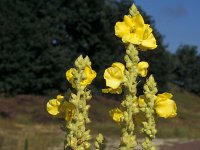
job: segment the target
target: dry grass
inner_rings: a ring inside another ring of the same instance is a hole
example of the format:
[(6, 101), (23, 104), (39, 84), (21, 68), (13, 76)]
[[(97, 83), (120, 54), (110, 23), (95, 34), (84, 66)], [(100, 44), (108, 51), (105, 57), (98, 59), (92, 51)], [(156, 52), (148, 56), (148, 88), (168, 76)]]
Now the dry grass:
[(174, 96), (173, 99), (176, 101), (177, 105), (178, 113), (177, 117), (169, 119), (162, 119), (160, 118), (156, 121), (158, 121), (158, 136), (164, 138), (171, 138), (169, 137), (178, 138), (183, 138), (181, 137), (188, 138), (199, 138), (200, 136), (200, 97), (196, 95), (186, 91), (183, 89), (173, 85), (170, 85), (171, 92), (172, 92)]
[[(38, 96), (21, 95), (14, 97), (0, 97), (0, 106), (4, 106), (0, 108), (0, 150), (22, 150), (24, 146), (26, 138), (28, 140), (28, 144), (29, 150), (54, 150), (63, 148), (63, 144), (64, 134), (60, 128), (59, 123), (56, 119), (52, 118), (46, 111), (46, 103), (49, 98)], [(108, 115), (108, 111), (118, 105), (118, 102), (112, 100), (108, 100), (97, 96), (89, 102), (92, 108), (90, 112), (90, 118), (94, 124), (90, 124), (89, 127), (92, 128), (92, 134), (95, 135), (100, 132), (106, 135), (115, 135), (119, 131), (118, 127), (112, 121)]]
[[(0, 99), (0, 150), (23, 150), (25, 141), (27, 138), (28, 142), (29, 150), (59, 150), (63, 149), (63, 144), (64, 134), (61, 130), (59, 126), (59, 122), (55, 119), (48, 115), (46, 111), (46, 103), (49, 98), (40, 96), (18, 95), (20, 96), (10, 97), (1, 96)], [(178, 109), (178, 116), (173, 119), (157, 119), (158, 125), (158, 132), (157, 137), (166, 138), (195, 138), (200, 137), (200, 99), (199, 97), (173, 85), (171, 85), (172, 92), (176, 101)], [(91, 105), (90, 116), (92, 123), (88, 125), (92, 130), (92, 134), (95, 135), (100, 132), (112, 139), (118, 139), (119, 135), (119, 129), (118, 125), (111, 120), (108, 114), (109, 110), (119, 105), (119, 102), (99, 96), (95, 96), (95, 98), (89, 102)]]

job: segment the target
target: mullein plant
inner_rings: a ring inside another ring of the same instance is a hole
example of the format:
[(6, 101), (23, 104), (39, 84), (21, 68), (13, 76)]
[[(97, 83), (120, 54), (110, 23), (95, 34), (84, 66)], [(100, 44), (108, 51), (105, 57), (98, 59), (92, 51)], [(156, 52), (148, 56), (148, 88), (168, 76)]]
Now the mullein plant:
[(157, 94), (157, 90), (156, 83), (154, 79), (153, 75), (151, 75), (147, 78), (143, 88), (143, 95), (137, 96), (137, 86), (139, 78), (143, 78), (147, 76), (149, 66), (148, 62), (141, 61), (137, 52), (142, 51), (153, 50), (157, 47), (156, 40), (153, 34), (152, 29), (149, 24), (145, 24), (143, 18), (139, 12), (134, 4), (133, 4), (129, 11), (129, 15), (125, 15), (122, 22), (117, 22), (115, 26), (115, 35), (120, 38), (125, 45), (126, 49), (126, 53), (124, 58), (125, 62), (125, 65), (119, 62), (114, 62), (110, 67), (105, 70), (104, 75), (104, 80), (105, 78), (107, 88), (101, 90), (104, 93), (119, 94), (124, 93), (124, 97), (119, 107), (111, 110), (109, 113), (113, 120), (118, 123), (121, 129), (121, 134), (120, 143), (118, 149), (121, 150), (131, 150), (135, 149), (138, 144), (136, 136), (138, 132), (144, 134), (144, 140), (141, 144), (141, 147), (145, 150), (155, 150), (155, 146), (153, 145), (152, 141), (155, 137), (156, 132), (157, 132), (156, 128), (155, 117), (161, 117), (166, 118), (175, 117), (177, 109), (176, 104), (172, 99), (173, 94), (165, 92), (161, 94)]
[[(147, 77), (149, 64), (145, 61), (141, 61), (137, 52), (142, 51), (152, 50), (157, 47), (155, 38), (152, 32), (152, 28), (147, 24), (145, 24), (143, 18), (134, 4), (130, 9), (129, 14), (124, 16), (123, 22), (117, 22), (115, 26), (115, 35), (120, 38), (121, 38), (126, 47), (126, 54), (124, 58), (125, 62), (125, 65), (119, 62), (115, 62), (108, 68), (104, 71), (104, 78), (106, 81), (107, 88), (101, 90), (104, 93), (119, 94), (124, 93), (124, 97), (119, 108), (112, 109), (109, 113), (113, 120), (118, 123), (121, 129), (121, 134), (120, 143), (118, 149), (121, 150), (134, 150), (138, 144), (136, 135), (139, 129), (140, 133), (144, 134), (145, 138), (141, 145), (144, 150), (154, 150), (155, 146), (151, 143), (157, 131), (155, 125), (155, 117), (159, 116), (165, 118), (175, 117), (177, 109), (176, 104), (172, 99), (173, 94), (165, 92), (161, 94), (157, 94), (156, 82), (155, 81), (153, 75), (151, 75), (147, 78), (143, 88), (144, 90), (143, 95), (137, 96), (137, 86), (139, 77)], [(88, 87), (96, 76), (96, 72), (91, 67), (91, 63), (87, 55), (84, 59), (81, 55), (75, 62), (75, 67), (70, 69), (66, 73), (66, 77), (76, 92), (71, 92), (69, 97), (65, 97), (62, 95), (57, 95), (57, 97), (48, 101), (47, 108), (48, 113), (55, 117), (60, 118), (64, 121), (64, 128), (66, 132), (64, 150), (86, 150), (91, 149), (90, 139), (91, 140), (90, 130), (86, 126), (90, 121), (88, 115), (88, 111), (90, 107), (87, 103), (92, 97), (91, 92)], [(94, 145), (96, 150), (101, 150), (105, 149), (105, 140), (102, 134), (99, 134), (95, 140)]]
[[(96, 73), (91, 67), (91, 63), (88, 56), (84, 58), (80, 55), (75, 62), (75, 67), (70, 69), (66, 72), (66, 77), (68, 81), (69, 81), (76, 92), (71, 92), (69, 97), (64, 97), (63, 95), (59, 95), (54, 99), (49, 100), (47, 104), (47, 109), (48, 113), (55, 117), (60, 118), (65, 121), (64, 122), (64, 129), (66, 132), (64, 148), (64, 150), (86, 150), (90, 149), (90, 142), (89, 142), (91, 138), (90, 131), (86, 126), (90, 121), (89, 117), (88, 116), (88, 111), (90, 107), (91, 106), (86, 103), (92, 98), (91, 92), (88, 88), (88, 85), (90, 85), (95, 77), (96, 77)], [(95, 144), (96, 150), (101, 150), (104, 146), (104, 137), (100, 134), (99, 134), (95, 142)]]

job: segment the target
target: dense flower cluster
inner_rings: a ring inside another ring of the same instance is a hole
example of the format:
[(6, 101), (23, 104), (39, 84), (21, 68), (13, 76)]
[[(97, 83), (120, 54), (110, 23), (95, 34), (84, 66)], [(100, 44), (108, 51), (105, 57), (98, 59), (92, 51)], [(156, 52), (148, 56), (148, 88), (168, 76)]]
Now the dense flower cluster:
[[(90, 107), (91, 106), (86, 103), (92, 98), (91, 92), (88, 88), (88, 87), (96, 76), (96, 72), (91, 68), (91, 63), (88, 57), (82, 58), (84, 57), (80, 56), (76, 59), (74, 68), (70, 68), (70, 69), (66, 71), (66, 78), (71, 84), (73, 88), (73, 93), (71, 90), (67, 90), (69, 91), (66, 97), (59, 95), (54, 99), (50, 99), (47, 104), (47, 112), (53, 116), (56, 117), (60, 118), (66, 121), (62, 122), (63, 124), (63, 128), (66, 132), (64, 149), (67, 150), (71, 149), (74, 150), (89, 150), (91, 145), (89, 141), (91, 139), (90, 130), (86, 128), (86, 124), (90, 123), (90, 120), (88, 116), (88, 111)], [(96, 143), (96, 147), (102, 147), (103, 143), (102, 142), (104, 141), (102, 137), (103, 136), (99, 136)]]
[(151, 142), (153, 138), (155, 138), (156, 131), (154, 118), (156, 115), (160, 117), (167, 118), (175, 117), (177, 114), (177, 109), (175, 101), (172, 100), (172, 94), (167, 92), (160, 94), (156, 94), (157, 92), (156, 83), (152, 75), (148, 76), (144, 85), (144, 94), (137, 97), (137, 87), (138, 77), (145, 78), (148, 74), (148, 69), (149, 65), (148, 62), (140, 61), (138, 53), (138, 50), (146, 51), (155, 49), (157, 47), (156, 40), (153, 34), (153, 30), (149, 24), (145, 24), (144, 20), (134, 4), (130, 9), (130, 15), (125, 15), (122, 22), (117, 22), (115, 26), (115, 35), (120, 38), (121, 38), (123, 43), (127, 45), (126, 54), (124, 58), (126, 65), (121, 64), (123, 63), (117, 62), (113, 63), (110, 67), (105, 70), (104, 75), (104, 80), (105, 78), (107, 88), (102, 90), (103, 93), (120, 94), (124, 91), (124, 100), (122, 100), (121, 107), (112, 109), (109, 113), (114, 121), (120, 124), (122, 133), (121, 138), (121, 143), (119, 146), (119, 150), (130, 149), (134, 149), (137, 144), (134, 133), (135, 127), (134, 129), (135, 124), (142, 126), (140, 132), (145, 134), (146, 137), (144, 142), (142, 144), (142, 148), (147, 150), (151, 149), (155, 149)]
[[(144, 22), (143, 18), (139, 12), (135, 16), (127, 15), (124, 16), (123, 22), (117, 22), (115, 26), (115, 35), (121, 38), (124, 43), (130, 43), (139, 46), (140, 49), (145, 50), (149, 49), (153, 50), (157, 47), (156, 40), (152, 32), (153, 31), (150, 25), (144, 23)], [(122, 85), (124, 81), (125, 75), (125, 67), (122, 63), (118, 62), (114, 62), (112, 66), (106, 69), (104, 74), (104, 78), (106, 81), (106, 86), (108, 86), (108, 88), (102, 90), (103, 93), (120, 94), (122, 93)], [(158, 116), (166, 118), (176, 116), (176, 109), (177, 111), (176, 105), (174, 101), (170, 99), (173, 95), (169, 93), (164, 93), (162, 94), (158, 94), (155, 103), (155, 109)], [(141, 61), (137, 64), (138, 74), (138, 75), (142, 77), (146, 77), (147, 76), (148, 70), (147, 70), (149, 66), (148, 62), (142, 61)], [(119, 119), (115, 119), (122, 115), (118, 112), (123, 112), (117, 108), (111, 111), (113, 113), (110, 113), (113, 118), (116, 122), (119, 122)], [(144, 96), (140, 96), (139, 99), (138, 103), (140, 107), (146, 104), (145, 101)]]

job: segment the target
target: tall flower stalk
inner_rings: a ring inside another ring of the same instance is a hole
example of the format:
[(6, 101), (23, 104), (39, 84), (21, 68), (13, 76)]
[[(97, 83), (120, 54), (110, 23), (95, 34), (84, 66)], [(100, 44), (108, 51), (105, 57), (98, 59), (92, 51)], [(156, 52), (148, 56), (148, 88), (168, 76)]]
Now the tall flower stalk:
[(155, 146), (152, 143), (152, 141), (155, 137), (155, 135), (157, 131), (156, 129), (154, 117), (155, 113), (154, 106), (156, 99), (157, 88), (156, 87), (156, 81), (155, 83), (154, 79), (152, 75), (147, 79), (145, 86), (144, 84), (143, 107), (141, 107), (140, 111), (145, 114), (144, 116), (145, 118), (143, 122), (142, 121), (143, 127), (141, 130), (141, 132), (145, 134), (145, 139), (143, 143), (142, 144), (143, 149), (148, 150), (155, 150)]
[(87, 103), (87, 101), (91, 99), (91, 91), (87, 89), (87, 85), (91, 84), (92, 80), (96, 77), (96, 73), (91, 68), (91, 63), (88, 57), (83, 58), (81, 55), (75, 62), (75, 68), (72, 68), (66, 72), (66, 76), (68, 80), (74, 87), (77, 91), (77, 94), (71, 93), (71, 98), (68, 100), (75, 105), (76, 109), (76, 114), (73, 118), (71, 122), (67, 122), (66, 125), (66, 129), (67, 135), (66, 133), (65, 149), (67, 150), (71, 148), (72, 149), (81, 150), (85, 150), (90, 148), (90, 143), (88, 142), (91, 138), (90, 134), (90, 130), (86, 129), (86, 123), (87, 125), (90, 121), (90, 120), (88, 116), (88, 111), (90, 107)]
[(75, 62), (75, 68), (73, 68), (69, 69), (66, 73), (66, 77), (68, 81), (69, 81), (76, 92), (72, 93), (71, 94), (68, 100), (63, 97), (64, 96), (58, 95), (56, 99), (54, 99), (50, 100), (47, 104), (47, 111), (52, 115), (56, 117), (64, 118), (65, 120), (65, 125), (64, 123), (66, 133), (64, 150), (86, 150), (90, 149), (90, 144), (89, 140), (91, 139), (90, 131), (86, 126), (90, 121), (89, 117), (88, 116), (88, 111), (90, 107), (91, 106), (86, 103), (92, 98), (91, 93), (91, 92), (87, 87), (92, 81), (96, 76), (96, 72), (91, 68), (91, 63), (88, 57), (83, 58), (82, 56), (79, 56)]
[[(144, 140), (141, 146), (145, 150), (154, 150), (156, 146), (153, 146), (152, 141), (155, 137), (156, 131), (156, 125), (154, 117), (158, 116), (166, 118), (176, 116), (176, 106), (175, 101), (171, 100), (172, 94), (168, 93), (164, 93), (156, 95), (157, 91), (156, 84), (152, 75), (148, 77), (144, 86), (144, 94), (139, 96), (138, 96), (137, 92), (137, 88), (138, 80), (147, 76), (149, 64), (145, 61), (141, 61), (138, 54), (140, 50), (143, 51), (152, 50), (157, 47), (156, 40), (153, 34), (153, 30), (149, 25), (145, 23), (141, 15), (134, 4), (130, 9), (129, 14), (124, 16), (123, 22), (117, 22), (115, 26), (115, 35), (120, 38), (121, 38), (126, 47), (126, 54), (124, 58), (126, 64), (124, 66), (122, 63), (118, 62), (113, 63), (110, 67), (105, 70), (104, 77), (107, 87), (101, 91), (104, 93), (119, 94), (124, 93), (124, 97), (119, 108), (116, 108), (110, 111), (111, 116), (115, 122), (119, 123), (121, 130), (121, 138), (118, 150), (130, 150), (135, 149), (138, 143), (136, 135), (139, 132), (144, 134)], [(138, 127), (139, 131), (135, 128)]]
[(124, 99), (121, 104), (121, 105), (123, 109), (123, 116), (120, 121), (121, 121), (121, 132), (122, 130), (121, 137), (121, 142), (119, 148), (120, 150), (131, 149), (135, 148), (137, 145), (135, 133), (135, 127), (133, 119), (133, 116), (138, 113), (137, 102), (137, 96), (136, 98), (137, 89), (136, 87), (137, 83), (136, 78), (137, 80), (138, 72), (137, 65), (139, 61), (138, 52), (134, 46), (135, 45), (129, 44), (128, 48), (127, 48), (125, 57), (124, 57), (126, 64), (125, 76), (124, 81)]

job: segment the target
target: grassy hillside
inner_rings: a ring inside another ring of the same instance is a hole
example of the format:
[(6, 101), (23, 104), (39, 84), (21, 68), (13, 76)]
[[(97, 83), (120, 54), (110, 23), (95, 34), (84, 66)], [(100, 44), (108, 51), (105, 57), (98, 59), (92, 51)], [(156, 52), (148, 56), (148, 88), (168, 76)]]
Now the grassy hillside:
[(170, 85), (171, 93), (173, 93), (174, 97), (173, 98), (176, 102), (177, 103), (178, 115), (176, 118), (170, 119), (158, 119), (158, 125), (159, 131), (157, 136), (169, 138), (167, 137), (186, 137), (193, 138), (200, 137), (200, 97), (196, 95), (186, 91), (185, 90), (174, 85)]
[[(48, 115), (46, 111), (46, 103), (49, 98), (45, 97), (20, 95), (20, 96), (11, 97), (7, 97), (1, 96), (0, 99), (0, 150), (13, 150), (11, 149), (21, 150), (24, 146), (24, 142), (28, 138), (29, 150), (42, 150), (54, 147), (63, 147), (63, 142), (64, 134), (59, 126), (59, 122), (55, 119)], [(193, 138), (200, 137), (200, 97), (190, 93), (174, 85), (170, 85), (171, 91), (174, 95), (174, 100), (176, 101), (178, 109), (178, 117), (171, 119), (166, 119), (157, 118), (158, 126), (158, 132), (157, 137), (166, 138), (180, 138), (184, 137)], [(90, 116), (93, 123), (89, 125), (92, 129), (92, 134), (94, 135), (100, 132), (104, 133), (106, 136), (113, 137), (117, 138), (119, 131), (118, 125), (112, 121), (108, 115), (108, 111), (113, 108), (119, 105), (119, 102), (115, 101), (111, 99), (107, 99), (99, 96), (95, 96), (93, 100), (89, 101), (91, 105)]]

